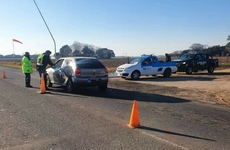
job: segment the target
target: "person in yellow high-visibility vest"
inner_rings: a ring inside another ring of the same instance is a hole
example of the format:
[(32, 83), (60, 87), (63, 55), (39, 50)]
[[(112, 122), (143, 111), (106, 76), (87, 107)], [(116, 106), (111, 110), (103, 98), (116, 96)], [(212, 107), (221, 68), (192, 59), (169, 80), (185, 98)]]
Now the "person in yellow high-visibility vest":
[(43, 53), (38, 55), (37, 60), (36, 68), (39, 73), (40, 78), (42, 74), (44, 75), (44, 79), (46, 88), (46, 90), (50, 90), (49, 89), (47, 86), (47, 77), (46, 68), (49, 63), (50, 66), (54, 66), (55, 65), (51, 60), (50, 58), (51, 52), (50, 50), (47, 50)]
[(25, 53), (21, 61), (22, 67), (22, 71), (25, 75), (25, 86), (29, 88), (30, 88), (34, 87), (30, 84), (31, 80), (31, 73), (33, 73), (32, 63), (30, 59), (30, 55), (29, 52), (25, 52)]

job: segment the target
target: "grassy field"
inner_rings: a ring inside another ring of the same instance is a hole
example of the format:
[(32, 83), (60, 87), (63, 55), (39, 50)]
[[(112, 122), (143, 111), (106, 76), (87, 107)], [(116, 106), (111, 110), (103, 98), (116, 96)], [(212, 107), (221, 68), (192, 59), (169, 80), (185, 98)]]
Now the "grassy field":
[[(100, 59), (101, 62), (106, 66), (110, 73), (115, 71), (118, 66), (128, 62), (132, 60), (134, 58), (124, 57), (123, 58), (119, 58), (105, 59)], [(10, 60), (4, 59), (5, 60), (0, 60), (0, 65), (5, 66), (7, 66), (17, 68), (21, 68), (21, 59)], [(215, 69), (229, 69), (230, 67), (230, 58), (228, 57), (218, 57), (219, 61), (219, 67)], [(35, 69), (35, 64), (36, 60), (32, 60), (34, 71)]]

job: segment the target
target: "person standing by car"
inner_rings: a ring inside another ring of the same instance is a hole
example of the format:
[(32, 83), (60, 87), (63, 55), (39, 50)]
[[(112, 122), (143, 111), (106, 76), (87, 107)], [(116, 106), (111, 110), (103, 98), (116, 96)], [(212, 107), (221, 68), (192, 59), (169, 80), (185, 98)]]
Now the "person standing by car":
[(166, 60), (164, 61), (169, 62), (171, 61), (171, 56), (167, 53), (165, 54)]
[(43, 73), (44, 77), (44, 78), (46, 90), (50, 90), (49, 89), (47, 86), (47, 77), (46, 68), (49, 63), (50, 66), (54, 66), (54, 65), (50, 58), (51, 52), (50, 50), (47, 50), (43, 53), (38, 55), (37, 61), (36, 68), (39, 73), (40, 79)]
[(25, 53), (21, 61), (22, 67), (22, 71), (24, 75), (25, 73), (25, 86), (29, 88), (30, 88), (34, 87), (30, 84), (31, 80), (31, 73), (33, 73), (32, 63), (31, 61), (29, 52), (25, 52)]

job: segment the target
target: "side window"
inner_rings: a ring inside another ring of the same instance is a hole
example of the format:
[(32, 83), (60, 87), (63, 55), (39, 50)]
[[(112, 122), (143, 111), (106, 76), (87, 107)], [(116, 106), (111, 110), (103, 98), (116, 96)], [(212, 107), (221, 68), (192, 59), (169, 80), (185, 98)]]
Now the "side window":
[(66, 59), (63, 63), (63, 67), (70, 66), (72, 61), (71, 59)]
[(201, 59), (200, 55), (196, 55), (195, 58), (195, 60), (201, 60)]
[(145, 65), (150, 64), (152, 64), (152, 58), (149, 58), (145, 60), (144, 63)]
[(97, 59), (91, 59), (83, 58), (85, 59), (76, 60), (76, 64), (78, 68), (105, 68), (105, 66)]
[(57, 61), (55, 65), (56, 68), (60, 68), (61, 67), (64, 60), (65, 59), (61, 59)]
[(202, 54), (201, 56), (203, 60), (206, 60), (207, 59), (207, 55), (206, 54)]

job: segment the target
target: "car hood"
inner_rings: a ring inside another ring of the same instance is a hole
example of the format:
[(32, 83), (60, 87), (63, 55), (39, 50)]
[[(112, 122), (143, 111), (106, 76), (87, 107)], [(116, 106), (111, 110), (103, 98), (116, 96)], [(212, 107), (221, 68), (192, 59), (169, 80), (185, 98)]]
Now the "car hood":
[(171, 61), (178, 62), (183, 62), (186, 61), (184, 62), (190, 61), (193, 59), (181, 60), (183, 59), (176, 59)]
[(126, 68), (131, 67), (137, 64), (124, 64), (117, 67), (120, 68)]
[(171, 61), (177, 62), (184, 61), (180, 59), (175, 59)]

